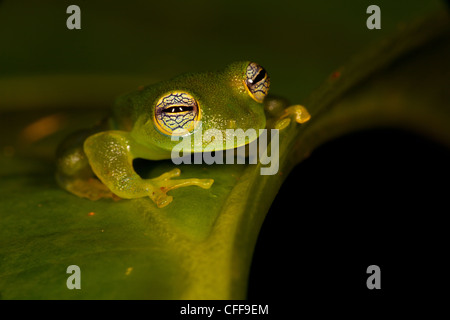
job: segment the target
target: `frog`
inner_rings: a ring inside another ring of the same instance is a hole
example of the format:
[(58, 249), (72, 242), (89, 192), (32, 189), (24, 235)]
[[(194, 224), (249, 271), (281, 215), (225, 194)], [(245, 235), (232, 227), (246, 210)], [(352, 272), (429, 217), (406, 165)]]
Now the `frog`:
[[(213, 72), (184, 73), (171, 79), (140, 87), (117, 98), (108, 117), (88, 129), (79, 131), (68, 136), (57, 148), (56, 165), (56, 181), (64, 189), (77, 196), (93, 200), (108, 198), (115, 200), (149, 197), (158, 208), (162, 208), (173, 202), (173, 196), (166, 193), (174, 189), (191, 186), (210, 189), (215, 179), (202, 179), (196, 178), (180, 179), (181, 171), (178, 167), (168, 171), (157, 177), (145, 179), (138, 174), (133, 166), (133, 160), (139, 158), (157, 161), (171, 159), (171, 151), (177, 143), (177, 139), (193, 134), (203, 134), (210, 129), (224, 131), (230, 129), (263, 129), (269, 126), (281, 130), (285, 128), (291, 123), (291, 119), (300, 124), (307, 122), (311, 118), (308, 110), (303, 105), (290, 105), (285, 99), (268, 95), (270, 84), (270, 78), (267, 72), (260, 64), (250, 61), (239, 61), (228, 64), (224, 69)], [(195, 138), (188, 152), (204, 151), (209, 141), (195, 142)], [(223, 138), (223, 149), (230, 147)], [(253, 142), (249, 140), (244, 144)]]

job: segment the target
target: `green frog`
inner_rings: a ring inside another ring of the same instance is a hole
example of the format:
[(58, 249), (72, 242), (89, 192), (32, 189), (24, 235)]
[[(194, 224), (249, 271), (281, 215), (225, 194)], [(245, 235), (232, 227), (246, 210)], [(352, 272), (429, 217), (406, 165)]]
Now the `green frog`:
[[(143, 179), (133, 169), (133, 159), (140, 158), (154, 160), (170, 159), (172, 150), (178, 142), (174, 137), (184, 137), (195, 133), (202, 134), (210, 129), (220, 130), (224, 132), (228, 129), (263, 129), (270, 125), (273, 128), (282, 130), (290, 124), (292, 118), (298, 123), (303, 123), (309, 120), (310, 116), (306, 108), (300, 105), (289, 106), (284, 99), (267, 97), (270, 85), (270, 78), (265, 69), (257, 63), (248, 61), (238, 61), (230, 64), (222, 70), (215, 72), (191, 73), (181, 75), (172, 79), (144, 87), (118, 98), (109, 117), (93, 128), (75, 133), (62, 142), (57, 151), (57, 169), (56, 176), (59, 186), (76, 195), (93, 200), (102, 198), (125, 199), (148, 197), (160, 208), (169, 204), (174, 198), (166, 193), (179, 187), (196, 186), (207, 189), (213, 185), (213, 179), (177, 179), (180, 175), (180, 169), (176, 168), (152, 179)], [(201, 141), (199, 146), (194, 138), (190, 151), (204, 150), (209, 141)], [(226, 148), (225, 133), (222, 149)]]

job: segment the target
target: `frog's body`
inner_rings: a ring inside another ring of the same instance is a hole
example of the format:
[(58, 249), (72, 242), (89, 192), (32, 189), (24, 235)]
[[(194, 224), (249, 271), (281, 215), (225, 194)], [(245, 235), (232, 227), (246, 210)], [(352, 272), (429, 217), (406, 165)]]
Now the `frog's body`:
[[(186, 136), (200, 130), (202, 134), (211, 128), (222, 131), (229, 129), (262, 129), (266, 127), (266, 114), (284, 119), (280, 122), (282, 127), (286, 125), (286, 116), (293, 113), (297, 115), (296, 122), (305, 122), (310, 118), (305, 108), (298, 106), (288, 107), (282, 100), (268, 99), (263, 103), (270, 85), (269, 78), (265, 70), (254, 62), (235, 62), (220, 72), (190, 74), (182, 75), (171, 80), (155, 84), (126, 95), (118, 99), (110, 118), (92, 129), (77, 133), (64, 141), (58, 150), (57, 161), (57, 180), (62, 187), (76, 195), (94, 200), (105, 197), (135, 198), (149, 196), (160, 208), (172, 202), (172, 197), (167, 195), (167, 191), (180, 187), (194, 185), (207, 189), (213, 184), (213, 179), (170, 179), (181, 174), (178, 168), (153, 179), (142, 179), (133, 169), (132, 161), (136, 158), (155, 160), (170, 159), (172, 148), (179, 143), (170, 138), (174, 136)], [(210, 141), (192, 139), (191, 150), (184, 151), (204, 150)], [(225, 137), (222, 144), (225, 150)]]

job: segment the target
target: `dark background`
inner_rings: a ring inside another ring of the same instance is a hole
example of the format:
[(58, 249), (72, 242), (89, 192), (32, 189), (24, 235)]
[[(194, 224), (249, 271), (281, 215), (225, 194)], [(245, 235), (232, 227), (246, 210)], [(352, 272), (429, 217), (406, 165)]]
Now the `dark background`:
[[(216, 70), (235, 60), (253, 60), (263, 65), (271, 76), (271, 93), (283, 96), (299, 104), (336, 69), (365, 47), (382, 39), (410, 21), (446, 7), (441, 0), (426, 1), (390, 0), (297, 1), (287, 0), (274, 1), (206, 0), (182, 1), (148, 1), (144, 0), (120, 1), (64, 1), (60, 0), (20, 1), (7, 0), (0, 2), (0, 95), (6, 97), (0, 101), (0, 109), (22, 107), (20, 101), (29, 106), (42, 107), (57, 103), (59, 97), (47, 92), (45, 85), (52, 79), (45, 78), (38, 81), (33, 92), (23, 95), (23, 84), (10, 81), (10, 77), (65, 75), (81, 75), (80, 80), (66, 84), (52, 83), (65, 98), (62, 102), (73, 101), (78, 108), (90, 107), (93, 102), (107, 106), (120, 94), (134, 89), (138, 86), (173, 77), (183, 72)], [(366, 26), (367, 6), (377, 4), (381, 10), (381, 30), (369, 30)], [(81, 30), (67, 30), (67, 6), (77, 4), (81, 10)], [(89, 80), (88, 75), (102, 76), (103, 86), (98, 86), (98, 81)], [(13, 94), (15, 99), (5, 100)]]
[[(381, 301), (401, 301), (415, 299), (437, 298), (445, 287), (448, 266), (447, 257), (449, 239), (446, 220), (449, 210), (450, 150), (427, 139), (398, 129), (381, 128), (349, 135), (323, 145), (293, 170), (280, 190), (263, 225), (256, 248), (250, 276), (249, 299), (295, 300), (300, 297), (330, 296), (339, 301), (371, 302), (374, 307)], [(366, 288), (367, 268), (371, 265), (378, 265), (381, 270), (381, 290), (370, 290)], [(295, 298), (288, 293), (297, 294)]]

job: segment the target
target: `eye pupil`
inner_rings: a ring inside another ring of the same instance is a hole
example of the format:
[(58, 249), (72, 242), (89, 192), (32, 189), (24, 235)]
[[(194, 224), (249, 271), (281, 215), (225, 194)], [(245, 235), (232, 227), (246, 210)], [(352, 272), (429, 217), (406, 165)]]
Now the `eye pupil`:
[(194, 110), (194, 107), (190, 106), (174, 106), (165, 109), (160, 112), (165, 113), (174, 113), (189, 112)]
[(265, 78), (266, 74), (266, 71), (262, 68), (258, 74), (255, 78), (255, 79), (250, 82), (253, 83), (253, 82), (257, 83)]

